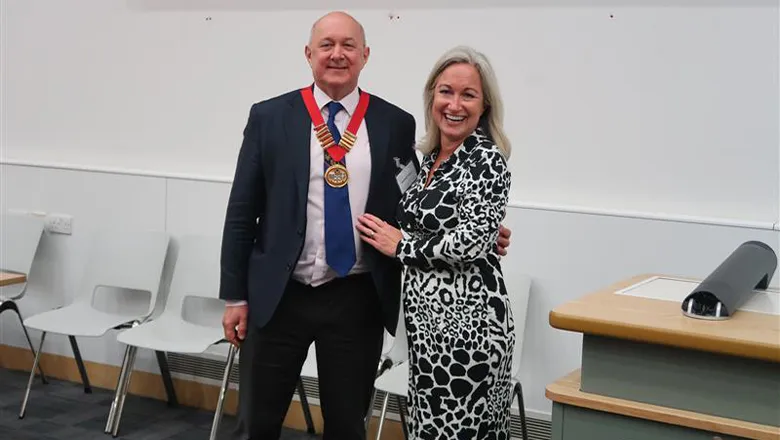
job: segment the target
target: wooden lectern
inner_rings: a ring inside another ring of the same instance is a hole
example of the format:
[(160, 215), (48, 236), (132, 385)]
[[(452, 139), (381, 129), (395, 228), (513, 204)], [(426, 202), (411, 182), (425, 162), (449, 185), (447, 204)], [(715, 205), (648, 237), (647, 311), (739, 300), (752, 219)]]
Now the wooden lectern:
[(557, 329), (583, 333), (581, 368), (547, 386), (545, 395), (553, 401), (553, 440), (691, 440), (780, 439), (780, 292), (774, 289), (758, 292), (729, 319), (722, 321), (711, 321), (683, 316), (680, 302), (699, 284), (696, 280), (660, 275), (642, 275), (615, 284), (600, 291), (562, 305), (550, 312), (550, 324)]

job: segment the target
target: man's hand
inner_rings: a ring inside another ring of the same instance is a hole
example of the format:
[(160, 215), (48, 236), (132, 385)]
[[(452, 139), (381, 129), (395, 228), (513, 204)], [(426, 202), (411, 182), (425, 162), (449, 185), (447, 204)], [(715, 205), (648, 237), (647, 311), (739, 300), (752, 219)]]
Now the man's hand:
[(225, 339), (232, 344), (239, 347), (245, 338), (247, 329), (248, 307), (247, 305), (227, 305), (225, 309), (222, 322), (224, 331)]
[(502, 256), (507, 256), (507, 250), (505, 249), (509, 247), (510, 243), (511, 230), (501, 225), (499, 228), (499, 236), (497, 240), (497, 250), (498, 254)]

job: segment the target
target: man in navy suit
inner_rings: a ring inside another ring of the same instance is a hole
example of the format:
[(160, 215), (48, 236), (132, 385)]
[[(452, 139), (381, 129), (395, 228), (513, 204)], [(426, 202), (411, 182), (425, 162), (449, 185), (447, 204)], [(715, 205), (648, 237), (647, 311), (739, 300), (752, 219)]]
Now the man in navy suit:
[[(362, 244), (355, 226), (359, 215), (367, 212), (394, 224), (400, 198), (409, 181), (406, 175), (416, 176), (419, 166), (414, 152), (415, 120), (409, 113), (357, 87), (359, 74), (370, 56), (362, 26), (348, 14), (337, 12), (325, 15), (314, 24), (305, 54), (313, 72), (314, 84), (252, 105), (245, 131), (227, 208), (222, 245), (220, 298), (228, 301), (223, 320), (226, 339), (241, 346), (239, 400), (242, 428), (249, 439), (277, 439), (311, 342), (316, 344), (321, 408), (325, 424), (324, 440), (365, 439), (364, 422), (381, 353), (384, 328), (394, 334), (400, 299), (401, 264)], [(508, 246), (508, 231), (504, 230), (498, 246)]]

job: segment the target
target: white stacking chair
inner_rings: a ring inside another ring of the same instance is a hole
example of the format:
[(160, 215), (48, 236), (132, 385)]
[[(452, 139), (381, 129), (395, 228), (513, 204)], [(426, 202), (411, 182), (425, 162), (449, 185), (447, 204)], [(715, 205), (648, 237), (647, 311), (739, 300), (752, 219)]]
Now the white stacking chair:
[[(117, 437), (125, 399), (138, 347), (145, 348), (159, 353), (172, 352), (188, 354), (201, 354), (214, 345), (225, 341), (221, 323), (224, 310), (224, 302), (219, 300), (220, 242), (219, 237), (188, 235), (181, 237), (170, 289), (165, 306), (159, 317), (140, 324), (118, 334), (117, 339), (120, 343), (127, 345), (125, 358), (116, 389), (105, 432)], [(225, 389), (220, 394), (216, 412), (221, 415)], [(235, 347), (231, 345), (228, 356), (228, 363), (232, 363), (235, 353)], [(188, 299), (202, 299), (190, 309), (186, 306)], [(218, 427), (219, 417), (215, 417), (214, 435)]]
[(403, 295), (402, 295), (395, 335), (389, 350), (383, 356), (375, 384), (368, 416), (366, 422), (366, 428), (373, 413), (373, 405), (377, 391), (381, 391), (385, 393), (381, 409), (377, 431), (376, 440), (380, 440), (391, 394), (395, 396), (398, 407), (404, 434), (407, 438), (407, 429), (402, 402), (407, 395), (409, 375), (408, 360), (409, 356), (408, 343), (404, 318)]
[[(307, 428), (307, 432), (313, 436), (316, 432), (310, 407), (303, 382), (303, 377), (318, 379), (318, 374), (315, 344), (311, 343), (306, 358), (302, 367), (296, 387), (300, 400), (302, 410)], [(235, 357), (238, 350), (231, 344), (230, 350), (223, 374), (223, 378), (220, 391), (220, 398), (212, 427), (212, 434), (209, 440), (215, 440), (217, 432), (222, 415), (222, 403), (225, 394), (230, 384), (230, 376)]]
[[(0, 287), (0, 315), (6, 311), (11, 311), (16, 314), (31, 351), (33, 358), (36, 352), (22, 317), (17, 303), (25, 294), (27, 287), (33, 261), (39, 245), (44, 229), (44, 221), (43, 217), (11, 213), (4, 213), (0, 225), (0, 271), (23, 274), (29, 278), (23, 283)], [(47, 383), (42, 367), (38, 364), (38, 368), (43, 384)]]
[[(385, 395), (382, 405), (379, 422), (375, 439), (380, 440), (390, 396), (396, 396), (404, 435), (408, 438), (407, 427), (401, 399), (407, 397), (409, 376), (408, 353), (408, 343), (403, 320), (403, 315), (401, 311), (396, 332), (395, 343), (386, 357), (380, 374), (375, 383), (375, 391), (384, 391)], [(524, 440), (528, 440), (525, 413), (520, 375), (521, 359), (531, 281), (527, 275), (513, 273), (505, 277), (515, 328), (515, 344), (512, 367), (513, 407), (518, 409), (521, 421), (521, 430)], [(517, 407), (513, 402), (517, 396)]]
[[(307, 396), (303, 384), (302, 378), (318, 378), (316, 351), (316, 344), (313, 343), (309, 348), (305, 362), (303, 364), (297, 388), (305, 421), (307, 426), (307, 432), (312, 435), (316, 433)], [(383, 345), (382, 352), (385, 353), (389, 350), (392, 340), (390, 335), (385, 330), (383, 333)], [(368, 423), (371, 417), (371, 411), (369, 407), (369, 412), (366, 418), (366, 430), (368, 427)], [(381, 367), (381, 360), (378, 367)]]
[[(300, 400), (302, 410), (308, 433), (314, 435), (316, 432), (307, 395), (304, 388), (303, 378), (309, 378), (318, 379), (318, 375), (316, 351), (316, 344), (312, 343), (308, 350), (307, 356), (302, 367), (297, 386), (297, 390)], [(223, 396), (229, 386), (229, 379), (233, 361), (233, 355), (229, 355), (229, 361), (226, 365), (223, 375), (220, 396)], [(392, 339), (388, 333), (384, 331), (383, 349), (383, 353), (388, 352)], [(215, 415), (215, 421), (212, 431), (214, 433), (218, 426), (218, 418), (221, 417), (221, 412)], [(368, 429), (368, 423), (372, 415), (370, 408), (366, 419), (366, 429)], [(211, 440), (216, 439), (212, 435)], [(232, 351), (236, 348), (231, 346)]]
[(522, 385), (520, 378), (520, 373), (523, 348), (524, 335), (527, 318), (527, 312), (530, 295), (531, 283), (531, 278), (525, 274), (519, 273), (511, 273), (505, 279), (510, 299), (515, 328), (515, 345), (513, 354), (512, 375), (513, 399), (512, 408), (518, 410), (521, 426), (522, 440), (528, 440), (527, 427)]
[[(95, 234), (86, 264), (79, 289), (72, 304), (27, 318), (24, 323), (27, 327), (42, 331), (40, 342), (30, 376), (19, 416), (23, 418), (25, 414), (35, 370), (39, 362), (42, 347), (47, 333), (67, 335), (70, 342), (86, 393), (92, 392), (76, 340), (76, 336), (87, 337), (100, 337), (110, 330), (123, 328), (140, 323), (147, 319), (155, 310), (169, 238), (165, 232), (114, 231)], [(144, 310), (127, 310), (107, 311), (97, 309), (93, 303), (100, 288), (126, 289), (131, 297), (141, 293), (150, 295)]]

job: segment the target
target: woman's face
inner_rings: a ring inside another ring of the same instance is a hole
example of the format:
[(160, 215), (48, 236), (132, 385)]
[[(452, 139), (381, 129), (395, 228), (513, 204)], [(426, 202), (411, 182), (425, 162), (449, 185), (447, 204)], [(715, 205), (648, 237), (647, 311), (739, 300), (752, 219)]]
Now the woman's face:
[(484, 100), (480, 75), (474, 66), (464, 63), (450, 65), (442, 72), (434, 85), (432, 109), (433, 118), (440, 131), (443, 145), (457, 146), (475, 130), (484, 111)]

